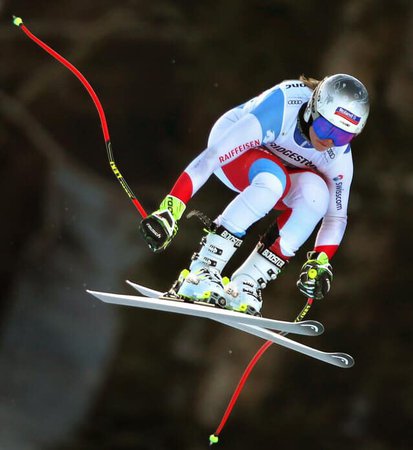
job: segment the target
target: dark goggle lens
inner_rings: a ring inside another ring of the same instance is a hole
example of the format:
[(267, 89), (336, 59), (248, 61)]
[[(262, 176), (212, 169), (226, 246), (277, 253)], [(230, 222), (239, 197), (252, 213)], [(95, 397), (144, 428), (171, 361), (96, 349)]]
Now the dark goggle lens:
[(331, 139), (335, 146), (342, 146), (348, 144), (354, 138), (355, 134), (347, 132), (335, 126), (322, 116), (319, 116), (313, 123), (313, 128), (318, 138), (323, 139)]

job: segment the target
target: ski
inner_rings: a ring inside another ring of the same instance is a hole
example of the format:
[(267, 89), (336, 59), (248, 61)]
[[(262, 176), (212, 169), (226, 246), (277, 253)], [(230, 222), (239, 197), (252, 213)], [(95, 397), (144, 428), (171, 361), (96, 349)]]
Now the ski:
[(284, 332), (310, 336), (315, 336), (320, 334), (325, 330), (321, 323), (312, 320), (300, 322), (289, 322), (263, 318), (218, 308), (211, 306), (185, 302), (178, 299), (174, 300), (166, 298), (157, 298), (127, 295), (116, 294), (92, 291), (86, 291), (103, 302), (115, 304), (176, 313), (207, 318), (220, 322), (224, 322), (228, 325), (241, 323), (247, 325), (252, 325)]
[(230, 322), (227, 323), (223, 318), (221, 322), (232, 327), (272, 342), (323, 362), (342, 368), (350, 368), (355, 365), (353, 357), (345, 353), (339, 352), (334, 352), (330, 353), (321, 351), (311, 347), (307, 346), (281, 335), (260, 327), (252, 325), (247, 325), (242, 323)]
[[(318, 360), (342, 368), (350, 368), (354, 365), (354, 361), (353, 357), (345, 353), (339, 352), (324, 352), (304, 345), (261, 327), (232, 321), (227, 323), (224, 318), (220, 318), (219, 321), (224, 324), (256, 336), (270, 341)], [(148, 297), (155, 298), (162, 297), (163, 293), (132, 282), (127, 279), (127, 283), (140, 293)]]
[[(240, 330), (270, 341), (323, 362), (342, 368), (349, 368), (354, 365), (354, 361), (352, 357), (344, 353), (327, 353), (304, 345), (260, 326), (250, 324), (253, 322), (259, 323), (260, 320), (271, 320), (252, 316), (238, 317), (240, 313), (235, 313), (208, 306), (196, 305), (172, 300), (116, 294), (93, 291), (88, 290), (87, 292), (104, 302), (108, 303), (152, 309), (192, 315), (211, 319)], [(293, 327), (302, 323), (300, 322), (296, 323), (275, 321), (283, 331), (292, 329), (296, 332), (298, 331)], [(232, 318), (233, 313), (239, 319), (248, 319), (250, 323), (242, 323)]]
[(154, 298), (158, 298), (163, 296), (166, 294), (163, 292), (159, 291), (140, 285), (129, 280), (126, 280), (127, 285), (128, 284), (141, 294), (144, 296)]
[[(197, 308), (208, 308), (206, 312), (213, 312), (214, 316), (203, 316), (221, 322), (224, 317), (228, 326), (228, 321), (254, 325), (272, 330), (296, 334), (311, 336), (316, 336), (324, 333), (324, 326), (319, 322), (312, 320), (308, 320), (300, 322), (294, 322), (282, 321), (260, 317), (250, 316), (242, 313), (216, 308), (212, 305), (206, 305), (200, 302), (186, 303), (183, 300), (167, 298), (167, 300), (189, 305), (193, 305)], [(160, 299), (163, 303), (165, 300), (164, 293), (146, 287), (126, 280), (127, 283), (144, 296), (154, 299)], [(190, 314), (194, 316), (199, 314)]]

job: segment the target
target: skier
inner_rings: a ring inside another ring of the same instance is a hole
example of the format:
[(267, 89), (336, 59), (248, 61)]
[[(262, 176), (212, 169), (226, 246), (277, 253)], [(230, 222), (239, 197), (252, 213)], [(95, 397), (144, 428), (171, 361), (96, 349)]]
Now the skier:
[[(209, 136), (207, 148), (188, 165), (158, 209), (143, 220), (140, 229), (151, 250), (157, 252), (165, 249), (177, 233), (178, 223), (188, 202), (213, 173), (228, 187), (239, 193), (215, 220), (201, 242), (201, 248), (193, 256), (188, 270), (183, 270), (173, 288), (174, 293), (187, 299), (213, 303), (219, 306), (253, 315), (261, 315), (262, 291), (270, 281), (276, 279), (290, 259), (309, 237), (317, 225), (322, 219), (313, 250), (308, 253), (297, 282), (298, 289), (307, 297), (322, 299), (330, 289), (333, 274), (330, 262), (343, 237), (347, 221), (347, 208), (353, 171), (350, 141), (361, 132), (365, 125), (369, 114), (369, 101), (366, 87), (357, 79), (345, 73), (325, 77), (322, 81), (303, 76), (295, 80), (286, 80), (222, 115), (213, 126)], [(273, 209), (282, 211), (246, 260), (233, 274), (230, 281), (221, 275), (226, 264), (240, 246), (249, 227)]]

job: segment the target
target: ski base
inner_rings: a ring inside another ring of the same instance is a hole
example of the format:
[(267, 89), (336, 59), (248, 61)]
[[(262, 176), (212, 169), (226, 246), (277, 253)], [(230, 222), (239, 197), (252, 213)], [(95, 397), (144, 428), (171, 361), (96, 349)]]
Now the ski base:
[[(246, 315), (241, 313), (219, 309), (214, 307), (194, 304), (175, 300), (116, 294), (93, 291), (88, 290), (87, 292), (104, 302), (109, 303), (171, 312), (190, 315), (207, 318), (259, 337), (326, 363), (342, 368), (351, 368), (354, 364), (354, 359), (348, 354), (339, 352), (329, 353), (318, 350), (304, 345), (272, 331), (261, 325), (264, 323), (279, 331), (286, 332), (293, 332), (299, 334), (313, 335), (321, 334), (319, 330), (325, 330), (319, 322), (311, 321), (299, 322), (286, 322)], [(151, 295), (155, 295), (156, 291), (145, 288), (147, 293), (152, 290)], [(309, 326), (300, 327), (299, 325), (306, 324)]]

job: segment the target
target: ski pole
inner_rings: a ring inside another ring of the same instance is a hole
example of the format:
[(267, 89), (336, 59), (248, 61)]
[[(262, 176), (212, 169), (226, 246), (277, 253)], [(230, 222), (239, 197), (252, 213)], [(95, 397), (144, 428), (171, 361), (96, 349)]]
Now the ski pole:
[(136, 208), (142, 217), (145, 218), (147, 214), (122, 175), (118, 169), (115, 162), (107, 123), (104, 110), (100, 101), (97, 95), (90, 84), (80, 71), (62, 56), (37, 37), (27, 28), (20, 17), (13, 16), (13, 24), (20, 28), (29, 38), (68, 69), (76, 76), (86, 89), (93, 101), (99, 115), (106, 148), (110, 166), (114, 174)]
[[(266, 351), (273, 343), (272, 341), (266, 341), (260, 348), (250, 361), (241, 377), (241, 378), (232, 396), (219, 425), (218, 426), (214, 434), (209, 436), (209, 445), (211, 446), (219, 442), (219, 436), (223, 429), (236, 403), (251, 372), (256, 364)], [(312, 306), (314, 299), (308, 297), (306, 304), (294, 320), (294, 322), (301, 322)], [(279, 335), (285, 336), (289, 333), (280, 331)]]

